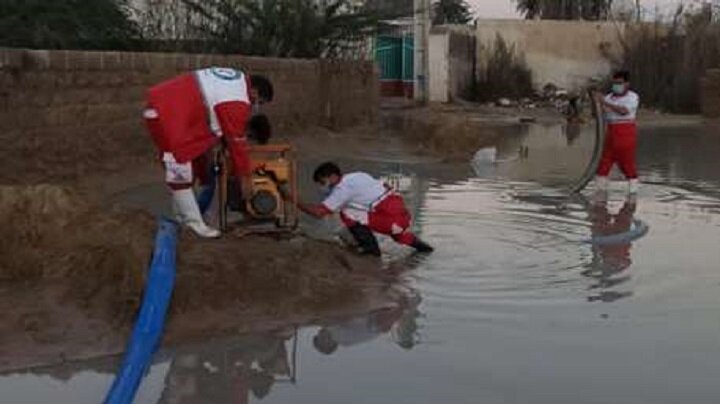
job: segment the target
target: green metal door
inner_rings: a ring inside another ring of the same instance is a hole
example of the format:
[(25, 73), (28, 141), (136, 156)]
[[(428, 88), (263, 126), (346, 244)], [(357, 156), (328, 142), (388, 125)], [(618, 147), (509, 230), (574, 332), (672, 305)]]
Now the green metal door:
[(380, 80), (385, 81), (393, 81), (401, 79), (402, 73), (402, 59), (399, 50), (402, 43), (400, 38), (385, 36), (378, 36), (376, 44), (376, 62), (378, 63), (380, 70)]
[(381, 35), (376, 38), (375, 58), (380, 70), (380, 81), (412, 81), (413, 77), (413, 61), (414, 45), (413, 38), (409, 36), (402, 37)]
[(414, 81), (414, 38), (411, 36), (404, 36), (402, 45), (403, 61), (403, 66), (402, 79), (405, 83)]

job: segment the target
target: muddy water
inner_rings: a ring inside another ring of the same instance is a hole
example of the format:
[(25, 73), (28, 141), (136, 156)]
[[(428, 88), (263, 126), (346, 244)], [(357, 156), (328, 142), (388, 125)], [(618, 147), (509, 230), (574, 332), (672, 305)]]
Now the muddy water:
[[(138, 396), (139, 403), (604, 403), (714, 403), (720, 396), (720, 263), (720, 137), (705, 128), (687, 126), (643, 131), (639, 161), (646, 184), (636, 198), (627, 198), (620, 183), (607, 195), (590, 194), (570, 199), (557, 189), (572, 181), (588, 156), (591, 145), (587, 132), (567, 133), (556, 127), (527, 127), (494, 148), (479, 151), (471, 165), (452, 166), (393, 157), (344, 161), (347, 167), (369, 169), (379, 175), (394, 174), (416, 216), (420, 233), (437, 247), (435, 255), (415, 258), (388, 244), (388, 270), (410, 269), (401, 277), (409, 296), (396, 307), (352, 318), (324, 320), (311, 327), (285, 329), (269, 334), (231, 337), (161, 352)], [(98, 403), (111, 382), (114, 360), (0, 376), (0, 403)]]

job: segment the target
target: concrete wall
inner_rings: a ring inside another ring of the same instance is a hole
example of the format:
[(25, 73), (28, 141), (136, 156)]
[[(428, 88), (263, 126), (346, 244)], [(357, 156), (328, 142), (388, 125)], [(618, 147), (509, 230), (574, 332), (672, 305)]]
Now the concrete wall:
[(447, 32), (432, 32), (429, 37), (429, 100), (432, 102), (439, 102), (446, 103), (450, 101), (449, 64), (449, 36)]
[(701, 107), (703, 116), (710, 118), (716, 119), (720, 118), (720, 69), (712, 69), (707, 71), (706, 75), (701, 82)]
[(515, 44), (517, 50), (524, 53), (527, 63), (533, 74), (534, 87), (541, 88), (546, 84), (552, 83), (562, 88), (571, 89), (584, 85), (589, 78), (608, 75), (611, 71), (611, 65), (604, 53), (617, 57), (622, 53), (620, 38), (625, 29), (623, 25), (611, 22), (599, 22), (532, 20), (478, 20), (477, 30), (478, 46), (478, 63), (487, 58), (498, 34), (509, 44)]
[(475, 64), (476, 56), (475, 51), (477, 42), (473, 32), (468, 28), (463, 30), (455, 30), (450, 33), (449, 38), (450, 75), (449, 79), (451, 100), (462, 99), (467, 99), (471, 96), (470, 92), (475, 76)]
[(377, 118), (378, 86), (374, 65), (369, 62), (330, 62), (313, 60), (272, 59), (235, 56), (64, 51), (0, 50), (0, 162), (11, 170), (0, 169), (0, 183), (13, 181), (15, 171), (22, 171), (26, 178), (36, 176), (41, 181), (76, 178), (81, 175), (121, 169), (125, 160), (140, 157), (151, 157), (154, 149), (141, 121), (144, 93), (149, 86), (182, 72), (211, 65), (247, 68), (251, 72), (266, 74), (275, 83), (276, 99), (266, 110), (278, 134), (294, 129), (319, 125), (337, 129), (373, 121)]
[(447, 103), (460, 99), (468, 99), (468, 91), (471, 87), (474, 76), (475, 41), (473, 31), (468, 27), (443, 26), (434, 28), (431, 32), (429, 42), (430, 53), (429, 74), (430, 101)]

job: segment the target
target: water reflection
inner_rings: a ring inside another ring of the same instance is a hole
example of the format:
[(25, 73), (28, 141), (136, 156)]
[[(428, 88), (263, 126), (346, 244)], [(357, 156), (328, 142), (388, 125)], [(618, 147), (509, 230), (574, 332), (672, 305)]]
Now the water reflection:
[(630, 233), (633, 225), (635, 212), (637, 211), (637, 198), (633, 195), (627, 196), (620, 210), (616, 213), (611, 213), (608, 204), (608, 193), (599, 191), (591, 200), (588, 207), (588, 215), (591, 222), (592, 244), (592, 259), (587, 270), (581, 274), (596, 281), (589, 288), (594, 291), (588, 298), (589, 301), (613, 302), (634, 295), (631, 291), (617, 290), (620, 286), (628, 282), (631, 278), (629, 271), (632, 264), (631, 251), (633, 237), (620, 237), (609, 242), (600, 242), (604, 238), (617, 236)]
[(298, 384), (299, 353), (308, 349), (306, 337), (312, 336), (312, 344), (315, 350), (326, 355), (332, 355), (340, 349), (366, 344), (384, 335), (389, 336), (399, 346), (405, 349), (412, 349), (419, 341), (417, 319), (421, 316), (418, 307), (420, 298), (413, 298), (404, 301), (398, 305), (358, 316), (325, 323), (312, 334), (306, 329), (289, 328), (266, 334), (240, 337), (214, 343), (206, 343), (199, 347), (182, 349), (172, 353), (173, 358), (165, 380), (165, 388), (159, 403), (168, 404), (213, 403), (249, 403), (254, 399), (261, 400), (271, 395), (275, 386), (279, 384)]
[(570, 123), (564, 127), (566, 140), (567, 142), (567, 146), (573, 146), (576, 140), (579, 138), (583, 131), (583, 126), (578, 123)]
[(323, 326), (319, 329), (313, 338), (313, 345), (318, 352), (327, 355), (333, 354), (340, 348), (346, 348), (370, 342), (382, 335), (390, 335), (394, 343), (406, 350), (411, 350), (419, 341), (418, 325), (417, 321), (421, 314), (418, 309), (419, 303), (419, 297), (395, 307), (378, 310), (362, 316), (349, 318)]
[(480, 149), (473, 157), (471, 165), (478, 177), (485, 178), (501, 177), (506, 180), (537, 182), (546, 185), (559, 185), (572, 183), (585, 169), (593, 151), (595, 138), (594, 126), (579, 124), (568, 125), (532, 125), (524, 127), (517, 134), (500, 139), (496, 146)]
[(159, 402), (169, 404), (200, 403), (249, 403), (252, 397), (262, 399), (270, 394), (274, 385), (278, 383), (294, 383), (296, 374), (297, 330), (287, 329), (268, 334), (241, 337), (215, 344), (211, 343), (185, 352), (180, 351), (175, 354), (165, 381), (165, 389)]

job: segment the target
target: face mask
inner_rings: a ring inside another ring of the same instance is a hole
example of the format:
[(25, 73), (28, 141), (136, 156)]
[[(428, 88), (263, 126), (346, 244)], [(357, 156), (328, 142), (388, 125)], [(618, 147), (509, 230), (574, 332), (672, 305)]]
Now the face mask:
[(260, 103), (253, 103), (251, 107), (251, 113), (253, 116), (259, 114), (260, 112)]
[(320, 188), (320, 192), (321, 192), (323, 196), (329, 196), (332, 191), (332, 185), (328, 184), (322, 184)]
[(625, 85), (623, 84), (613, 84), (612, 87), (612, 92), (616, 95), (621, 95), (625, 93)]

